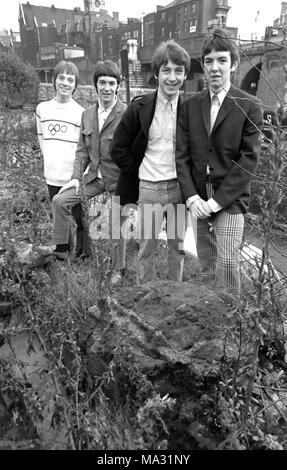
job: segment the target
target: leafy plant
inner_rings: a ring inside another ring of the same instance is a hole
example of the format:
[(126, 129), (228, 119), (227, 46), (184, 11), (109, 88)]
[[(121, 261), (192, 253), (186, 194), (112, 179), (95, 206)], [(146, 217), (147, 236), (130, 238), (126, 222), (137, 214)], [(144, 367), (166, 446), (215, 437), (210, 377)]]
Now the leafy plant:
[(0, 104), (10, 108), (23, 106), (25, 104), (29, 104), (36, 101), (39, 81), (36, 71), (33, 67), (23, 62), (20, 57), (13, 53), (9, 54), (4, 53), (0, 53)]

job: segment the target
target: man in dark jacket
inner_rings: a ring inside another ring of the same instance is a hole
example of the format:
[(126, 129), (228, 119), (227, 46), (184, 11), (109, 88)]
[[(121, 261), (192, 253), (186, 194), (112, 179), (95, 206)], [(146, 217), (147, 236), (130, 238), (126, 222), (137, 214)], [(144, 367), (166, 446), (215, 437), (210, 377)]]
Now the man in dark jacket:
[(179, 93), (190, 67), (190, 59), (186, 51), (174, 41), (170, 40), (160, 45), (155, 52), (152, 61), (152, 69), (155, 76), (158, 80), (158, 90), (142, 97), (135, 98), (124, 114), (114, 134), (111, 149), (111, 157), (121, 170), (120, 177), (116, 193), (120, 196), (121, 205), (132, 203), (138, 203), (139, 209), (139, 242), (140, 246), (137, 263), (137, 282), (142, 283), (152, 280), (152, 265), (151, 260), (157, 246), (157, 239), (165, 216), (166, 217), (168, 246), (168, 279), (182, 281), (184, 254), (181, 248), (185, 232), (185, 209), (177, 179), (175, 164), (175, 145), (177, 117), (182, 102)]
[[(110, 157), (110, 146), (114, 132), (127, 106), (121, 102), (117, 95), (120, 82), (120, 71), (114, 62), (107, 60), (97, 63), (93, 78), (98, 97), (98, 102), (83, 112), (80, 130), (80, 137), (76, 152), (72, 179), (62, 187), (58, 194), (54, 197), (52, 202), (54, 221), (52, 241), (56, 246), (54, 253), (59, 259), (67, 258), (69, 249), (68, 240), (71, 210), (81, 199), (79, 188), (84, 173), (83, 184), (83, 193), (85, 198), (89, 199), (107, 191), (113, 196), (115, 191), (120, 171)], [(122, 279), (125, 266), (125, 238), (112, 240), (113, 246), (112, 260), (114, 269), (111, 278), (111, 283), (116, 284)]]
[(202, 61), (209, 89), (192, 97), (184, 103), (178, 126), (176, 158), (177, 173), (184, 199), (188, 208), (197, 220), (197, 251), (203, 274), (223, 282), (224, 286), (228, 286), (238, 293), (240, 289), (239, 257), (244, 225), (244, 214), (247, 210), (250, 197), (250, 182), (256, 167), (261, 145), (262, 111), (257, 99), (231, 85), (231, 74), (236, 68), (239, 61), (239, 55), (235, 42), (226, 31), (219, 28), (206, 36), (202, 49)]

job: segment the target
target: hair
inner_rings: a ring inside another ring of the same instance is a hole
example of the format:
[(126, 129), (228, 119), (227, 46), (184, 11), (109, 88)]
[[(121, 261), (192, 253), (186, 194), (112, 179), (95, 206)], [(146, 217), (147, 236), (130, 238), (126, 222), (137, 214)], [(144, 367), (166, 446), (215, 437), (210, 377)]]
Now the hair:
[(52, 82), (55, 89), (56, 90), (55, 82), (58, 75), (65, 72), (65, 73), (70, 74), (75, 76), (75, 89), (77, 88), (79, 81), (79, 73), (78, 69), (74, 63), (69, 61), (67, 61), (61, 60), (56, 66), (53, 72), (52, 78)]
[(121, 80), (120, 71), (117, 65), (113, 61), (109, 60), (104, 60), (106, 61), (99, 61), (96, 65), (95, 71), (94, 72), (93, 79), (94, 85), (97, 91), (97, 83), (100, 76), (107, 76), (112, 77), (116, 79), (119, 86)]
[(158, 76), (160, 67), (167, 64), (169, 60), (175, 64), (184, 66), (186, 74), (188, 74), (190, 67), (190, 58), (186, 50), (173, 40), (169, 40), (161, 43), (156, 49), (152, 59), (151, 65), (152, 71), (156, 77)]
[(235, 40), (227, 30), (221, 28), (217, 28), (210, 33), (205, 36), (201, 51), (202, 57), (202, 64), (206, 55), (210, 54), (213, 50), (222, 52), (229, 51), (231, 58), (231, 65), (233, 66), (235, 62), (239, 62), (240, 58), (238, 49), (236, 45)]

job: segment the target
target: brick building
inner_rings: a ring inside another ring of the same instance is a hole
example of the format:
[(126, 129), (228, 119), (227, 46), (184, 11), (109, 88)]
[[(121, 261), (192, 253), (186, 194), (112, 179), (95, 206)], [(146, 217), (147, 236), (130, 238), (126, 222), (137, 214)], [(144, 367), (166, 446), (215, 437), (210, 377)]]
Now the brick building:
[[(141, 63), (143, 71), (146, 75), (147, 82), (151, 85), (155, 83), (150, 70), (151, 58), (157, 45), (161, 42), (169, 39), (173, 39), (180, 43), (188, 52), (191, 57), (191, 70), (186, 85), (189, 91), (196, 91), (202, 87), (202, 70), (200, 62), (200, 50), (203, 38), (207, 31), (216, 26), (226, 27), (226, 22), (229, 9), (228, 0), (175, 0), (165, 6), (157, 6), (157, 11), (144, 16), (143, 21), (143, 45), (139, 50), (139, 59)], [(237, 37), (237, 28), (228, 28), (234, 37)]]
[(141, 21), (137, 18), (128, 18), (126, 22), (119, 22), (118, 26), (113, 28), (104, 25), (104, 27), (95, 34), (95, 56), (94, 58), (96, 61), (104, 58), (108, 58), (116, 62), (119, 62), (120, 52), (122, 49), (127, 47), (128, 42), (136, 41), (139, 48), (141, 45)]
[(130, 39), (137, 40), (140, 46), (141, 34), (141, 21), (136, 18), (128, 18), (127, 22), (119, 22), (119, 12), (113, 12), (111, 17), (105, 9), (105, 0), (84, 0), (84, 12), (79, 7), (72, 10), (57, 8), (53, 5), (46, 7), (33, 5), (28, 2), (19, 4), (19, 24), (21, 40), (21, 55), (23, 59), (36, 67), (42, 81), (50, 81), (52, 71), (56, 63), (62, 59), (70, 59), (75, 61), (80, 68), (80, 74), (85, 82), (91, 82), (93, 63), (106, 57), (119, 63), (120, 51)]
[[(55, 65), (59, 60), (64, 59), (74, 60), (81, 69), (81, 76), (91, 69), (94, 61), (98, 60), (98, 45), (96, 39), (98, 33), (106, 28), (115, 29), (119, 27), (119, 14), (115, 12), (110, 16), (104, 8), (104, 4), (103, 0), (84, 0), (84, 12), (79, 8), (75, 8), (71, 10), (58, 8), (53, 5), (46, 7), (33, 5), (28, 2), (19, 4), (19, 23), (21, 42), (21, 55), (24, 61), (28, 62), (35, 66), (40, 76), (43, 81), (49, 81), (51, 73)], [(87, 73), (84, 78), (89, 81), (91, 80), (91, 73)]]
[[(160, 42), (173, 38), (181, 44), (190, 54), (192, 61), (191, 71), (186, 85), (189, 91), (198, 91), (202, 85), (202, 69), (200, 63), (200, 48), (204, 34), (210, 29), (217, 25), (226, 26), (226, 20), (229, 8), (228, 0), (174, 0), (166, 6), (157, 6), (157, 11), (146, 14), (143, 18), (128, 18), (126, 22), (119, 22), (119, 12), (113, 12), (111, 17), (105, 9), (105, 0), (84, 0), (84, 12), (79, 7), (71, 10), (31, 5), (30, 3), (20, 3), (19, 12), (19, 22), (22, 46), (22, 55), (24, 60), (29, 62), (36, 67), (43, 81), (49, 81), (50, 74), (57, 61), (61, 58), (71, 58), (77, 62), (85, 76), (84, 82), (91, 83), (91, 71), (94, 63), (102, 59), (110, 59), (120, 64), (120, 54), (122, 49), (128, 48), (129, 66), (132, 86), (145, 86), (143, 85), (155, 86), (155, 82), (151, 72), (151, 59), (155, 49)], [(233, 27), (233, 36), (237, 35), (237, 29)]]
[(21, 55), (20, 51), (21, 47), (20, 35), (16, 32), (13, 32), (11, 29), (9, 33), (8, 30), (2, 30), (4, 31), (0, 31), (0, 51), (3, 52), (14, 52), (19, 55)]
[(287, 42), (287, 2), (283, 1), (282, 3), (281, 1), (281, 10), (280, 17), (278, 18), (274, 21), (272, 26), (268, 26), (265, 31), (265, 39), (267, 42), (270, 41), (277, 43), (279, 43), (283, 41)]

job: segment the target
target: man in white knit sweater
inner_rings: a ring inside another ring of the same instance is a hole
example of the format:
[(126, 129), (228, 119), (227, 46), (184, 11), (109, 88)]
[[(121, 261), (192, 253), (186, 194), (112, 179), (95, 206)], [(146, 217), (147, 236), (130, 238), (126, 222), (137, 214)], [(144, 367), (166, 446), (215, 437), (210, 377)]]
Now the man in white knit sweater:
[[(38, 138), (44, 162), (44, 175), (46, 180), (51, 201), (63, 186), (71, 179), (77, 146), (79, 139), (81, 118), (84, 108), (75, 101), (72, 96), (78, 84), (79, 78), (79, 73), (77, 68), (74, 63), (66, 61), (60, 61), (54, 69), (52, 80), (57, 95), (51, 100), (39, 103), (36, 109), (36, 117)], [(88, 251), (88, 244), (86, 239), (84, 243), (85, 232), (83, 228), (81, 217), (81, 205), (79, 204), (73, 208), (73, 215), (77, 224), (77, 237), (76, 256), (82, 256), (84, 248)], [(72, 245), (72, 236), (70, 233), (69, 244)]]

